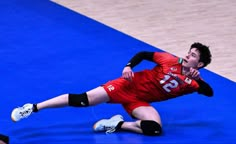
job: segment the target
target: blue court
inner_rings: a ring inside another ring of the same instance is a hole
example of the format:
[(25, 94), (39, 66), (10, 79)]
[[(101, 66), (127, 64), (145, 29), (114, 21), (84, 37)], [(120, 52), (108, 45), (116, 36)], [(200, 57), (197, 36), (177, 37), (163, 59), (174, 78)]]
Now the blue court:
[[(136, 53), (143, 50), (152, 51), (161, 51), (161, 50), (131, 37), (109, 27), (72, 11), (47, 0), (10, 0), (6, 1), (1, 1), (0, 17), (0, 46), (1, 85), (0, 118), (0, 133), (8, 135), (12, 144), (16, 144), (20, 143), (27, 144), (57, 143), (64, 144), (91, 143), (147, 144), (158, 143), (162, 144), (205, 143), (235, 143), (236, 118), (235, 113), (236, 107), (235, 82), (231, 81), (205, 69), (201, 70), (202, 77), (214, 88), (214, 97), (210, 98), (197, 94), (197, 93), (158, 103), (153, 103), (153, 105), (159, 112), (161, 116), (163, 124), (164, 134), (159, 137), (153, 137), (127, 132), (121, 132), (109, 134), (93, 132), (92, 125), (98, 120), (104, 118), (108, 118), (116, 114), (120, 114), (124, 116), (125, 120), (129, 121), (133, 120), (123, 109), (120, 105), (104, 104), (87, 108), (74, 108), (70, 107), (57, 109), (48, 109), (32, 115), (28, 118), (16, 123), (12, 122), (10, 116), (12, 109), (28, 102), (35, 103), (66, 93), (82, 93), (120, 76), (124, 66), (131, 57)], [(154, 64), (144, 61), (141, 64), (135, 67), (134, 71), (145, 69), (151, 69)]]

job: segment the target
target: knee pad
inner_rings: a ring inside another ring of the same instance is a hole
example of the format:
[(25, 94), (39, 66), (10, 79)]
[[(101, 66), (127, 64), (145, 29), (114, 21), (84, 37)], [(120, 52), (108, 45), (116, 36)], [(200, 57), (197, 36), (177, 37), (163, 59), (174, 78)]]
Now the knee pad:
[(140, 124), (141, 126), (141, 128), (143, 132), (143, 134), (153, 136), (161, 135), (162, 131), (162, 128), (159, 123), (156, 122), (151, 120), (142, 120)]
[(9, 136), (8, 136), (1, 134), (0, 135), (0, 141), (2, 141), (7, 144), (9, 144)]
[(69, 94), (68, 100), (69, 104), (69, 106), (80, 107), (85, 107), (89, 106), (89, 103), (88, 98), (86, 93), (81, 93), (83, 94)]

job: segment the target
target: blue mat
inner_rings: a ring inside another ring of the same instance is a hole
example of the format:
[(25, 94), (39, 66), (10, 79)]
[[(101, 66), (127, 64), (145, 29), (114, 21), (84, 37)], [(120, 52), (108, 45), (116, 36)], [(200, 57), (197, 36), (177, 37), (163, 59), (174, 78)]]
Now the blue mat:
[[(1, 91), (0, 112), (0, 133), (9, 135), (12, 144), (22, 143), (26, 144), (57, 143), (73, 144), (80, 143), (117, 143), (122, 144), (133, 143), (131, 144), (156, 143), (166, 144), (173, 143), (235, 143), (235, 131), (236, 127), (235, 123), (236, 117), (234, 113), (236, 96), (234, 91), (236, 88), (235, 82), (226, 79), (205, 69), (201, 70), (201, 73), (207, 82), (213, 87), (215, 94), (211, 99), (197, 94), (193, 94), (179, 98), (159, 103), (152, 103), (159, 112), (162, 118), (164, 131), (164, 135), (159, 137), (151, 137), (133, 133), (125, 132), (114, 133), (109, 135), (102, 133), (94, 133), (92, 129), (94, 122), (102, 118), (107, 118), (115, 114), (122, 114), (127, 121), (132, 120), (125, 112), (120, 105), (102, 104), (96, 107), (82, 108), (71, 108), (51, 109), (45, 110), (33, 115), (29, 118), (13, 124), (10, 118), (11, 111), (14, 107), (23, 105), (28, 102), (34, 103), (42, 101), (64, 93), (81, 93), (96, 87), (104, 83), (109, 80), (119, 77), (124, 66), (129, 59), (137, 52), (142, 50), (155, 51), (161, 51), (161, 50), (133, 38), (77, 13), (46, 0), (10, 0), (6, 1), (0, 1), (1, 6), (0, 13), (1, 17), (0, 38)], [(147, 62), (143, 62), (133, 70), (137, 71), (146, 68), (152, 68), (154, 64)]]

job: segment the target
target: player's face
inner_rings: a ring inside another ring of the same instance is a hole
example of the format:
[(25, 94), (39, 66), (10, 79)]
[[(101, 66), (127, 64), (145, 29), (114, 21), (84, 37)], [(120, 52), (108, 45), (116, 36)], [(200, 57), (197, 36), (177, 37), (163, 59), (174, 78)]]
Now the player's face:
[(201, 62), (199, 62), (200, 57), (200, 53), (199, 52), (196, 48), (192, 48), (192, 50), (191, 48), (186, 56), (185, 56), (183, 64), (184, 67), (191, 68), (191, 67), (197, 69), (203, 65), (203, 63)]

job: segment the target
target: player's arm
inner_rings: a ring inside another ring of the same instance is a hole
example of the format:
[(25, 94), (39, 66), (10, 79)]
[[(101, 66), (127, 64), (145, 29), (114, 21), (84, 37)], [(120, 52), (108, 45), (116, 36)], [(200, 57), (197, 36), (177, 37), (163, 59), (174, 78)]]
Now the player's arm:
[(132, 68), (139, 64), (142, 60), (154, 61), (153, 60), (154, 52), (151, 52), (143, 51), (136, 54), (136, 55), (132, 57), (126, 65), (126, 67), (128, 67)]
[(204, 80), (199, 79), (197, 80), (196, 80), (199, 85), (198, 93), (201, 94), (205, 95), (209, 97), (212, 97), (213, 95), (213, 90), (210, 85), (203, 81)]
[(142, 60), (154, 61), (153, 60), (154, 52), (149, 52), (143, 51), (136, 54), (136, 55), (132, 57), (126, 65), (124, 69), (123, 68), (122, 77), (125, 78), (127, 80), (131, 81), (134, 76), (134, 74), (132, 70), (132, 68), (139, 64)]

